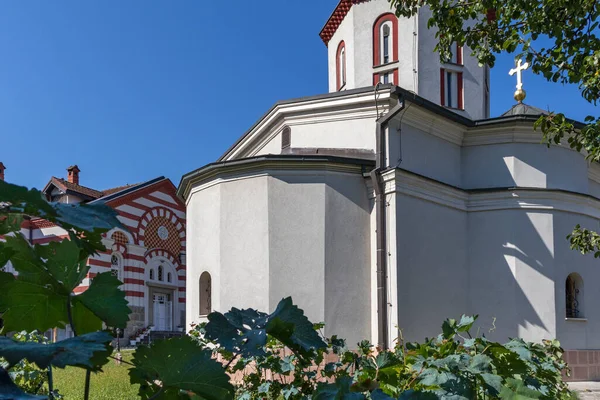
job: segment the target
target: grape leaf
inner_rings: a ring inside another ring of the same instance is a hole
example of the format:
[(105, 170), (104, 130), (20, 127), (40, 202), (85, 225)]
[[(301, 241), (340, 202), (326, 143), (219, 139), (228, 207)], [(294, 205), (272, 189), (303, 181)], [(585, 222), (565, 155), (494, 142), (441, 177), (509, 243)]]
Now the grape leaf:
[[(101, 370), (98, 365), (105, 363), (107, 357), (112, 349), (110, 343), (113, 339), (112, 335), (106, 332), (95, 332), (71, 338), (51, 344), (46, 344), (31, 342), (19, 342), (6, 337), (0, 337), (0, 356), (8, 361), (9, 365), (12, 366), (24, 359), (36, 364), (40, 368), (44, 369), (51, 365), (61, 368), (68, 366), (76, 366), (97, 371)], [(92, 363), (92, 359), (97, 353), (103, 355), (105, 359), (96, 359)]]
[(60, 242), (52, 242), (45, 246), (35, 245), (35, 251), (39, 257), (46, 260), (46, 268), (51, 275), (65, 287), (67, 293), (71, 293), (82, 281), (85, 277), (90, 268), (87, 264), (87, 255), (80, 250), (76, 243), (68, 240), (64, 240)]
[(85, 231), (97, 231), (104, 232), (117, 227), (126, 229), (117, 218), (118, 214), (117, 211), (103, 203), (100, 202), (95, 204), (83, 204), (71, 205), (60, 203), (56, 203), (52, 205), (57, 215), (57, 220), (61, 225), (75, 227)]
[(230, 382), (223, 366), (212, 358), (212, 353), (201, 348), (188, 336), (156, 342), (149, 347), (143, 346), (139, 347), (135, 353), (132, 361), (135, 367), (129, 370), (131, 384), (140, 383), (140, 397), (147, 398), (158, 391), (163, 390), (162, 396), (157, 397), (157, 399), (173, 398), (178, 390), (190, 391), (207, 400), (223, 400), (234, 399), (234, 389)]
[(80, 303), (90, 310), (91, 312), (111, 327), (125, 329), (131, 311), (127, 305), (128, 303), (125, 297), (125, 293), (118, 287), (123, 284), (109, 272), (96, 275), (90, 286), (84, 293), (73, 298), (75, 303)]
[(352, 378), (348, 376), (344, 376), (337, 379), (335, 383), (328, 384), (320, 383), (313, 395), (313, 400), (362, 400), (367, 398), (363, 393), (351, 392)]
[(204, 329), (208, 338), (219, 342), (220, 345), (229, 351), (248, 356), (264, 354), (263, 348), (267, 340), (267, 334), (280, 341), (296, 353), (306, 357), (310, 355), (309, 349), (326, 348), (326, 344), (315, 330), (313, 325), (299, 308), (293, 304), (292, 299), (288, 297), (280, 301), (275, 311), (269, 315), (253, 310), (241, 310), (234, 308), (224, 315), (217, 312), (209, 314), (209, 322)]
[(49, 396), (41, 396), (31, 395), (24, 392), (12, 381), (8, 373), (5, 369), (0, 367), (0, 400), (47, 400)]
[(209, 322), (206, 326), (205, 330), (208, 338), (218, 340), (220, 346), (231, 352), (238, 353), (248, 357), (266, 354), (263, 349), (266, 344), (266, 326), (268, 315), (251, 309), (240, 310), (236, 308), (232, 308), (229, 312), (223, 314), (215, 312), (210, 314), (208, 318)]
[(67, 302), (67, 296), (57, 294), (52, 286), (28, 282), (22, 279), (16, 279), (11, 273), (0, 272), (0, 305), (0, 309), (3, 313), (2, 318), (4, 323), (3, 332), (28, 331), (38, 330), (43, 331), (56, 327), (63, 328), (68, 319), (66, 306)]
[(291, 296), (280, 301), (275, 311), (269, 317), (266, 328), (266, 332), (274, 337), (291, 349), (306, 356), (309, 349), (327, 348), (327, 345), (315, 330), (312, 323), (308, 319), (300, 308), (293, 304)]

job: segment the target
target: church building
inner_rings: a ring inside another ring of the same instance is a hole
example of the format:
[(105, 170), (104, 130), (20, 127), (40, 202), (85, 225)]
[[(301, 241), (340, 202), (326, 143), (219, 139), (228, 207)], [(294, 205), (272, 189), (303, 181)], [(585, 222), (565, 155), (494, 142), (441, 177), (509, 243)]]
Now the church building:
[[(155, 331), (165, 335), (169, 332), (183, 331), (185, 325), (186, 281), (185, 252), (186, 246), (185, 207), (176, 194), (176, 188), (169, 179), (159, 177), (143, 183), (119, 187), (100, 191), (85, 186), (80, 183), (80, 169), (75, 165), (67, 168), (67, 179), (52, 177), (42, 191), (48, 201), (72, 204), (103, 202), (118, 212), (118, 218), (126, 229), (115, 228), (104, 235), (103, 242), (107, 250), (87, 259), (90, 270), (80, 286), (73, 291), (77, 294), (85, 292), (97, 274), (109, 271), (122, 281), (129, 307), (132, 311), (127, 328), (122, 334), (123, 339), (133, 340), (150, 327)], [(22, 225), (21, 233), (32, 244), (44, 244), (69, 238), (67, 231), (51, 222), (40, 218), (33, 218)], [(73, 335), (68, 325), (66, 329), (56, 331), (54, 339), (60, 340)], [(0, 179), (4, 180), (4, 165), (0, 162)], [(14, 272), (9, 263), (7, 272)]]
[[(533, 125), (543, 111), (523, 103), (524, 91), (519, 90), (515, 106), (497, 118), (489, 116), (489, 68), (479, 67), (469, 48), (457, 46), (450, 63), (439, 63), (434, 32), (426, 27), (430, 12), (423, 8), (412, 18), (396, 18), (386, 0), (341, 0), (319, 35), (328, 49), (329, 93), (277, 103), (231, 146), (219, 159), (183, 176), (177, 193), (185, 201), (190, 248), (187, 253), (187, 324), (202, 322), (210, 311), (240, 307), (271, 311), (283, 297), (291, 296), (313, 322), (325, 321), (325, 334), (346, 337), (350, 346), (365, 338), (384, 347), (392, 346), (401, 333), (403, 340), (421, 340), (439, 333), (442, 320), (463, 314), (480, 315), (476, 329), (499, 342), (515, 336), (530, 341), (559, 338), (577, 380), (600, 379), (600, 312), (600, 291), (593, 286), (600, 281), (600, 266), (594, 258), (571, 251), (566, 237), (576, 224), (597, 229), (600, 216), (600, 167), (566, 146), (547, 147)], [(519, 77), (526, 65), (515, 70)]]

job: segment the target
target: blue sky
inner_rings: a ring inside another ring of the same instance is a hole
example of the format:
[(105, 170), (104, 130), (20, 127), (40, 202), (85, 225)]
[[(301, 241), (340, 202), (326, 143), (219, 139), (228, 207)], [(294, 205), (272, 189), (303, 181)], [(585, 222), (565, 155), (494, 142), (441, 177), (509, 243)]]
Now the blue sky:
[[(0, 2), (0, 130), (0, 159), (7, 167), (7, 181), (41, 188), (52, 175), (64, 178), (67, 165), (78, 164), (81, 169), (81, 184), (99, 189), (143, 181), (162, 175), (169, 176), (177, 186), (181, 175), (216, 159), (276, 101), (327, 92), (327, 52), (318, 34), (338, 0), (311, 0), (300, 3), (287, 0), (231, 1), (180, 0), (176, 1), (117, 0), (88, 0), (32, 1)], [(548, 83), (528, 72), (524, 78), (528, 104), (564, 112), (572, 118), (581, 119), (597, 109), (580, 98), (577, 88)], [(510, 55), (500, 58), (492, 73), (492, 115), (498, 115), (512, 105), (515, 80), (507, 75), (514, 62)]]

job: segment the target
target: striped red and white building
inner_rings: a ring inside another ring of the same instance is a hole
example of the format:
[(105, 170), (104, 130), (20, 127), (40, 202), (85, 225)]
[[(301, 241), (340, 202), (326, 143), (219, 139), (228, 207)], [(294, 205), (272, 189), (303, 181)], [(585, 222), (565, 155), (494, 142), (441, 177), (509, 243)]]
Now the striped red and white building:
[[(124, 333), (126, 339), (140, 330), (152, 325), (156, 331), (176, 331), (185, 326), (186, 280), (185, 254), (186, 248), (186, 223), (185, 206), (176, 195), (176, 188), (169, 179), (161, 177), (142, 183), (100, 191), (80, 185), (78, 166), (68, 167), (67, 179), (52, 177), (42, 192), (48, 201), (73, 204), (103, 202), (118, 212), (118, 218), (127, 229), (116, 228), (106, 233), (103, 241), (107, 250), (89, 259), (88, 264), (91, 268), (81, 285), (75, 289), (75, 293), (83, 293), (97, 274), (110, 271), (121, 280), (132, 312), (128, 326)], [(33, 244), (45, 244), (67, 238), (67, 231), (45, 219), (33, 218), (22, 225), (21, 233)], [(59, 338), (71, 335), (68, 330), (59, 333)]]

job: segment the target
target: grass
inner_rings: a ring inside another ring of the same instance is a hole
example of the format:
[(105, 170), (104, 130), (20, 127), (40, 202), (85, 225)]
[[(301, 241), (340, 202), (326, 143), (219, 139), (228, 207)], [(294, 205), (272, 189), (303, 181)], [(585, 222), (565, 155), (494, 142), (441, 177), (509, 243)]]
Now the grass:
[[(130, 366), (123, 363), (119, 366), (112, 359), (103, 368), (103, 372), (91, 375), (90, 396), (90, 400), (112, 400), (139, 399), (138, 393), (139, 385), (131, 385), (129, 381), (129, 377), (128, 373)], [(54, 387), (63, 395), (65, 400), (79, 400), (84, 398), (85, 370), (73, 367), (69, 367), (65, 369), (53, 368), (54, 382)], [(123, 360), (130, 362), (134, 354), (130, 351), (122, 351)]]

